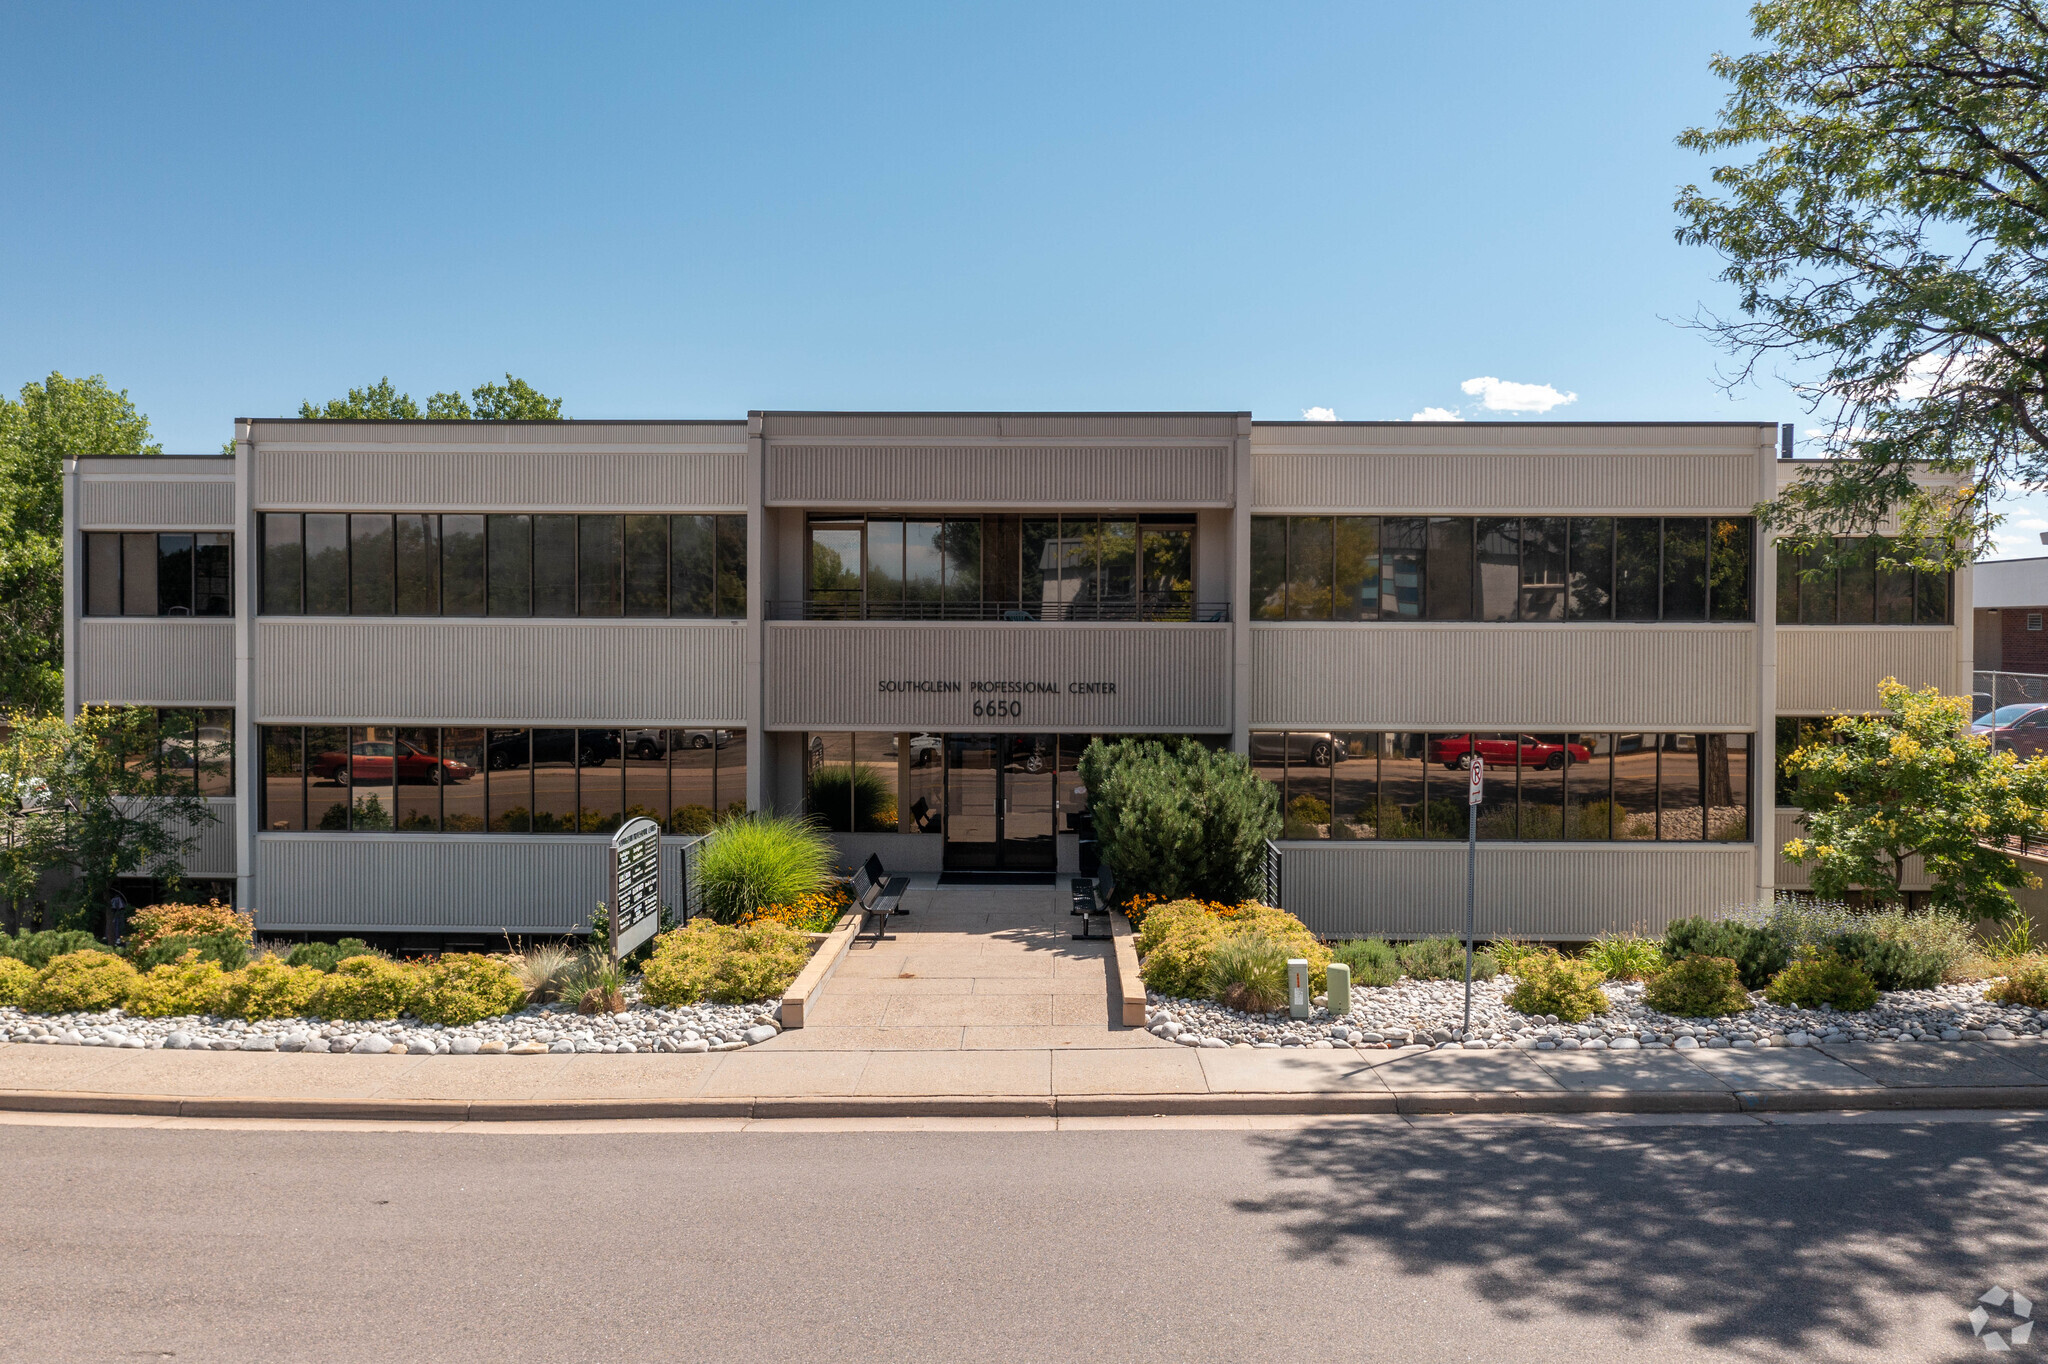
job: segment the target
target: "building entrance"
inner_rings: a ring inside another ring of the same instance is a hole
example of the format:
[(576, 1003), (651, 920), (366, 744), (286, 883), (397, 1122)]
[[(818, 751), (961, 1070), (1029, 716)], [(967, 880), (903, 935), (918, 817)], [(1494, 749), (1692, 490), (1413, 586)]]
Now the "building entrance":
[(945, 736), (946, 766), (944, 867), (949, 870), (993, 870), (1051, 872), (1057, 867), (1056, 735), (986, 735), (952, 734)]

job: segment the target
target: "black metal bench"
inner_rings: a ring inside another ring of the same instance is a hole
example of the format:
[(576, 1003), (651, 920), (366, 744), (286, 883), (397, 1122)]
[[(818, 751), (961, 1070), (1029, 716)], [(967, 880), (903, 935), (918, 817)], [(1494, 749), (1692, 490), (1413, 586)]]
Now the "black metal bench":
[[(909, 877), (888, 877), (878, 856), (872, 854), (849, 881), (848, 887), (865, 917), (859, 937), (874, 942), (893, 940), (895, 935), (884, 932), (890, 915), (903, 915), (909, 912), (901, 907), (901, 900), (910, 885)], [(867, 919), (872, 919), (873, 933), (869, 934)]]
[[(1076, 877), (1070, 883), (1073, 905), (1071, 914), (1083, 918), (1082, 931), (1069, 935), (1074, 939), (1089, 940), (1111, 937), (1109, 914), (1115, 886), (1113, 870), (1105, 864), (1095, 879)], [(1101, 932), (1095, 931), (1099, 920)]]

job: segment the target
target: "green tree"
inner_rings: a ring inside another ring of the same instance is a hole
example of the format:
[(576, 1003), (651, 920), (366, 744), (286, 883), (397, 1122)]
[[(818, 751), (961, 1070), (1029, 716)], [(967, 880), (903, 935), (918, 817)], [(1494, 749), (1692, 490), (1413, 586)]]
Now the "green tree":
[[(153, 711), (135, 708), (87, 708), (73, 721), (16, 710), (8, 716), (9, 732), (0, 753), (0, 818), (9, 834), (0, 853), (0, 890), (12, 904), (34, 895), (39, 884), (58, 883), (59, 927), (95, 929), (117, 878), (148, 875), (174, 886), (182, 879), (182, 863), (215, 815), (192, 788), (192, 755), (179, 751), (172, 763), (158, 763), (160, 737)], [(195, 756), (200, 772), (225, 771), (227, 757), (201, 749)], [(197, 743), (190, 731), (182, 742)]]
[(1264, 842), (1282, 829), (1276, 792), (1255, 773), (1245, 755), (1214, 751), (1189, 738), (1172, 747), (1154, 739), (1125, 739), (1107, 743), (1097, 739), (1086, 748), (1079, 763), (1102, 856), (1113, 870), (1120, 891), (1176, 899), (1194, 897), (1233, 903), (1262, 896)]
[(1806, 833), (1783, 847), (1789, 861), (1810, 866), (1813, 891), (1835, 899), (1858, 889), (1883, 902), (1900, 903), (1907, 860), (1919, 855), (1933, 881), (1935, 905), (1968, 918), (2005, 918), (2015, 910), (2011, 887), (2029, 885), (2033, 879), (1996, 845), (2048, 833), (2048, 756), (2020, 762), (2009, 749), (1993, 752), (1988, 741), (1969, 733), (1969, 698), (1943, 696), (1935, 687), (1916, 692), (1888, 677), (1880, 686), (1883, 710), (1871, 716), (1836, 715), (1824, 735), (1795, 749), (1782, 763), (1795, 782), (1792, 801), (1805, 812)]
[(53, 371), (44, 382), (24, 384), (16, 401), (0, 396), (0, 706), (44, 715), (60, 708), (62, 695), (62, 462), (83, 455), (160, 455), (161, 447), (151, 441), (147, 418), (137, 411), (125, 390), (112, 390), (101, 375), (75, 380)]
[(1741, 313), (1700, 322), (1736, 359), (1735, 384), (1766, 363), (1783, 370), (1826, 423), (1829, 460), (1805, 471), (1765, 513), (1783, 536), (1832, 552), (1831, 536), (1866, 531), (1896, 508), (1906, 537), (1887, 562), (1966, 562), (1999, 518), (1991, 510), (2001, 493), (2048, 481), (2048, 18), (2038, 0), (1763, 0), (1750, 10), (1762, 51), (1714, 58), (1712, 68), (1734, 86), (1715, 126), (1690, 129), (1678, 141), (1707, 155), (1749, 155), (1713, 168), (1711, 193), (1689, 184), (1678, 194), (1679, 240), (1717, 250)]
[(408, 394), (396, 391), (387, 375), (369, 387), (348, 390), (346, 397), (318, 405), (303, 401), (298, 415), (303, 419), (359, 420), (387, 419), (420, 420), (562, 420), (562, 399), (548, 397), (523, 380), (506, 373), (504, 384), (486, 382), (472, 389), (468, 400), (458, 392), (432, 393), (424, 409)]

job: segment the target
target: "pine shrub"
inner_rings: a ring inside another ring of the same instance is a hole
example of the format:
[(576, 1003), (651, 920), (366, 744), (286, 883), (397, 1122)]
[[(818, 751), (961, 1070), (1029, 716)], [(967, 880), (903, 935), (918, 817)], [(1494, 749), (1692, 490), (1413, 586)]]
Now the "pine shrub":
[(373, 955), (381, 956), (359, 938), (343, 938), (334, 943), (316, 941), (296, 944), (285, 958), (286, 965), (309, 967), (324, 973), (333, 971), (340, 961), (356, 956)]
[(1713, 920), (1702, 918), (1680, 918), (1668, 924), (1661, 948), (1664, 958), (1675, 963), (1696, 955), (1736, 961), (1744, 988), (1751, 990), (1761, 989), (1787, 965), (1791, 958), (1791, 948), (1779, 935), (1769, 929), (1736, 920)]
[(1522, 1013), (1537, 1016), (1554, 1015), (1562, 1023), (1579, 1023), (1597, 1013), (1607, 1013), (1611, 1005), (1601, 987), (1602, 971), (1590, 962), (1565, 958), (1553, 953), (1538, 953), (1523, 961), (1515, 987), (1506, 998), (1509, 1007)]
[(1695, 955), (1677, 961), (1651, 979), (1644, 991), (1644, 1004), (1658, 1012), (1677, 1017), (1717, 1017), (1731, 1015), (1753, 1007), (1743, 984), (1738, 963), (1727, 957)]
[(1287, 1004), (1287, 950), (1259, 932), (1228, 935), (1216, 943), (1209, 954), (1204, 984), (1208, 997), (1225, 1007), (1252, 1013), (1270, 1013)]
[(216, 961), (206, 959), (195, 949), (188, 949), (182, 956), (150, 967), (131, 985), (125, 1003), (126, 1011), (136, 1016), (152, 1018), (195, 1016), (224, 1013), (223, 1000), (229, 978)]
[(1264, 892), (1264, 842), (1281, 832), (1278, 798), (1271, 783), (1258, 776), (1244, 755), (1215, 751), (1189, 738), (1170, 748), (1155, 739), (1125, 739), (1106, 743), (1098, 739), (1085, 750), (1078, 765), (1089, 794), (1090, 808), (1103, 860), (1113, 868), (1122, 893), (1155, 895), (1165, 899), (1206, 898), (1232, 904)]
[(234, 932), (217, 932), (201, 935), (179, 934), (156, 938), (146, 946), (125, 948), (124, 954), (139, 972), (148, 972), (155, 967), (179, 961), (186, 953), (196, 951), (200, 959), (215, 963), (224, 971), (235, 971), (246, 965), (249, 957), (247, 940)]
[(1402, 974), (1396, 952), (1392, 946), (1379, 938), (1340, 942), (1332, 951), (1332, 960), (1346, 965), (1350, 970), (1352, 984), (1356, 987), (1381, 987), (1394, 984)]
[(312, 1004), (312, 1012), (321, 1017), (338, 1020), (370, 1020), (395, 1018), (411, 1008), (422, 984), (418, 968), (369, 955), (345, 959), (321, 981)]
[(313, 1012), (315, 1002), (326, 980), (326, 974), (309, 966), (295, 966), (274, 957), (265, 957), (226, 978), (219, 1012), (235, 1017), (252, 1020), (307, 1016)]
[(13, 957), (0, 956), (0, 1005), (17, 1005), (37, 975), (36, 969)]
[(478, 954), (454, 953), (443, 955), (424, 969), (424, 982), (411, 1011), (422, 1021), (454, 1026), (466, 1024), (518, 1010), (525, 1005), (526, 992), (511, 964), (498, 958)]
[(133, 967), (119, 957), (103, 951), (87, 949), (53, 957), (23, 993), (21, 1008), (30, 1013), (60, 1013), (104, 1010), (122, 1005), (138, 976)]
[(0, 935), (0, 956), (19, 961), (39, 971), (57, 956), (87, 950), (107, 950), (88, 932), (77, 930), (43, 930), (17, 936)]
[(1945, 963), (1938, 955), (1918, 951), (1904, 941), (1883, 938), (1872, 932), (1852, 931), (1839, 934), (1826, 944), (1827, 949), (1860, 969), (1880, 991), (1930, 988), (1939, 983)]
[(1875, 1005), (1877, 991), (1869, 976), (1853, 963), (1832, 951), (1818, 953), (1808, 948), (1798, 960), (1791, 963), (1771, 981), (1765, 992), (1767, 999), (1777, 1005), (1812, 1009), (1824, 1004), (1844, 1013), (1862, 1012)]

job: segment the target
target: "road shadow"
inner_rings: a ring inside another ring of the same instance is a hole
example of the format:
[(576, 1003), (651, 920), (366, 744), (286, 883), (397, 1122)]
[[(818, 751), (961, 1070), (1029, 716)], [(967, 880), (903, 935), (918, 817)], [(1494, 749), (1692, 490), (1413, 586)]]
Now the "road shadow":
[[(2023, 1275), (2048, 1288), (2048, 1127), (1969, 1123), (1872, 1126), (1577, 1128), (1441, 1123), (1397, 1131), (1328, 1125), (1257, 1138), (1283, 1192), (1235, 1204), (1238, 1211), (1275, 1219), (1290, 1258), (1342, 1264), (1371, 1250), (1418, 1275), (1463, 1268), (1488, 1317), (1526, 1318), (1537, 1305), (1642, 1330), (1686, 1319), (1698, 1347), (1770, 1356), (1882, 1346), (1875, 1324), (1903, 1299), (1927, 1293), (1953, 1301), (1959, 1324), (1976, 1292)], [(1956, 1358), (1984, 1349), (1959, 1325)]]

